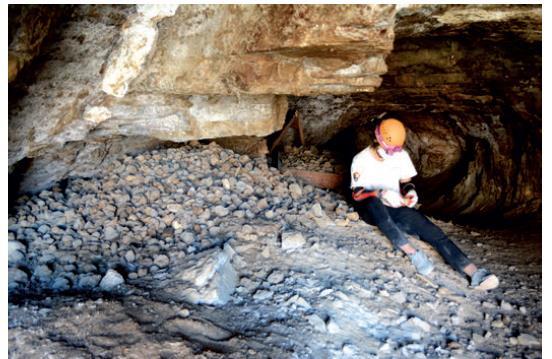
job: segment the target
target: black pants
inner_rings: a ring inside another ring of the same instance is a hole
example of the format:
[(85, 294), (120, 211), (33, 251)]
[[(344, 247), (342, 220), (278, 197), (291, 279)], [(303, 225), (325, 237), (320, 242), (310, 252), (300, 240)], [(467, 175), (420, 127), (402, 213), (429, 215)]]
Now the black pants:
[(393, 244), (397, 249), (409, 242), (403, 232), (413, 235), (417, 235), (422, 240), (430, 244), (439, 252), (446, 262), (458, 271), (463, 273), (463, 269), (471, 262), (467, 257), (445, 234), (441, 229), (434, 224), (416, 209), (405, 207), (393, 208), (384, 205), (378, 197), (371, 197), (355, 204), (356, 209), (362, 219), (369, 224), (376, 225)]

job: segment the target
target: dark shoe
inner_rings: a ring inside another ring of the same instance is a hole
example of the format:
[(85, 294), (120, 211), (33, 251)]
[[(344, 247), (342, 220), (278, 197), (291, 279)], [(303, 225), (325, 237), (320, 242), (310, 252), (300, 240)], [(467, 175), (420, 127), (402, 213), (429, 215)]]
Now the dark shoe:
[(478, 290), (490, 290), (495, 288), (499, 286), (499, 281), (497, 277), (484, 268), (479, 268), (473, 275), (471, 278), (471, 287)]
[(434, 267), (434, 266), (432, 262), (428, 259), (424, 252), (418, 250), (413, 254), (409, 256), (412, 263), (416, 268), (416, 269), (419, 273), (423, 275), (427, 275), (433, 271)]

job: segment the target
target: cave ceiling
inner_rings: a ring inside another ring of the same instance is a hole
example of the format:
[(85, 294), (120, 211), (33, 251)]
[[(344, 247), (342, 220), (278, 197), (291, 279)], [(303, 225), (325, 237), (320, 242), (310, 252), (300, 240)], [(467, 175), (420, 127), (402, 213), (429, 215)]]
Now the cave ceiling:
[(265, 137), (282, 128), (287, 110), (296, 110), (302, 119), (308, 144), (323, 146), (353, 128), (355, 151), (369, 144), (371, 119), (384, 113), (402, 118), (412, 132), (407, 146), (419, 170), (419, 183), (427, 191), (427, 210), (464, 215), (484, 214), (516, 217), (541, 211), (541, 176), (542, 10), (540, 5), (227, 5), (134, 6), (88, 5), (49, 7), (12, 5), (9, 38), (10, 107), (9, 112), (9, 173), (22, 173), (22, 191), (38, 190), (69, 176), (90, 175), (97, 164), (127, 152), (144, 150), (164, 143), (237, 136)]

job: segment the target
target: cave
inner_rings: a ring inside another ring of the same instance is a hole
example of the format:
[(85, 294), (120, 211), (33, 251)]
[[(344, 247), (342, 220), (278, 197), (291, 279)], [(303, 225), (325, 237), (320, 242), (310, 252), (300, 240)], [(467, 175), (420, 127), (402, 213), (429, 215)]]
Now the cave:
[[(542, 357), (542, 5), (195, 5), (9, 5), (8, 60), (8, 322), (9, 356), (15, 358), (71, 357), (262, 358), (449, 358)], [(468, 277), (454, 270), (423, 238), (411, 235), (407, 238), (434, 262), (433, 273), (422, 276), (377, 227), (364, 221), (351, 197), (351, 161), (363, 149), (375, 145), (375, 125), (385, 118), (401, 119), (408, 131), (404, 147), (416, 169), (417, 210), (435, 224), (479, 266), (489, 268), (501, 282), (492, 292), (471, 289)]]

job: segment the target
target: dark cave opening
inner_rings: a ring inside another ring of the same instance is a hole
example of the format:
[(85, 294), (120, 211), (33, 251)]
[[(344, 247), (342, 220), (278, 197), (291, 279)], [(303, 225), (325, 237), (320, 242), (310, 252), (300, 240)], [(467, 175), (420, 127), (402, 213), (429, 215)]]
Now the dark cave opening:
[[(542, 211), (534, 212), (512, 218), (507, 218), (499, 211), (482, 214), (457, 214), (463, 207), (459, 207), (456, 211), (443, 211), (443, 204), (435, 203), (439, 198), (451, 196), (455, 186), (461, 182), (466, 174), (471, 163), (475, 161), (475, 154), (482, 149), (487, 153), (483, 157), (485, 167), (491, 169), (491, 175), (493, 167), (498, 165), (491, 161), (490, 153), (491, 149), (487, 143), (477, 138), (465, 137), (466, 144), (460, 160), (455, 166), (432, 177), (423, 177), (420, 173), (412, 179), (419, 193), (421, 205), (420, 210), (427, 215), (442, 220), (458, 224), (484, 229), (494, 230), (509, 228), (515, 231), (523, 227), (540, 228), (542, 223)], [(343, 170), (338, 173), (343, 179), (340, 188), (335, 190), (349, 199), (350, 193), (350, 165), (354, 156), (359, 152), (358, 141), (359, 127), (363, 127), (362, 124), (345, 128), (339, 132), (327, 142), (315, 147), (322, 151), (326, 150), (332, 153), (332, 157), (341, 163)], [(511, 133), (515, 135), (512, 143), (519, 143), (530, 136), (529, 132), (519, 119), (511, 121), (514, 128)], [(523, 153), (521, 146), (513, 146), (518, 157)], [(272, 159), (278, 159), (282, 154), (276, 151), (272, 154)], [(366, 120), (363, 128), (368, 128), (368, 132), (372, 131), (372, 127)], [(390, 114), (397, 117), (402, 118), (397, 114)], [(410, 151), (407, 146), (406, 151)]]

